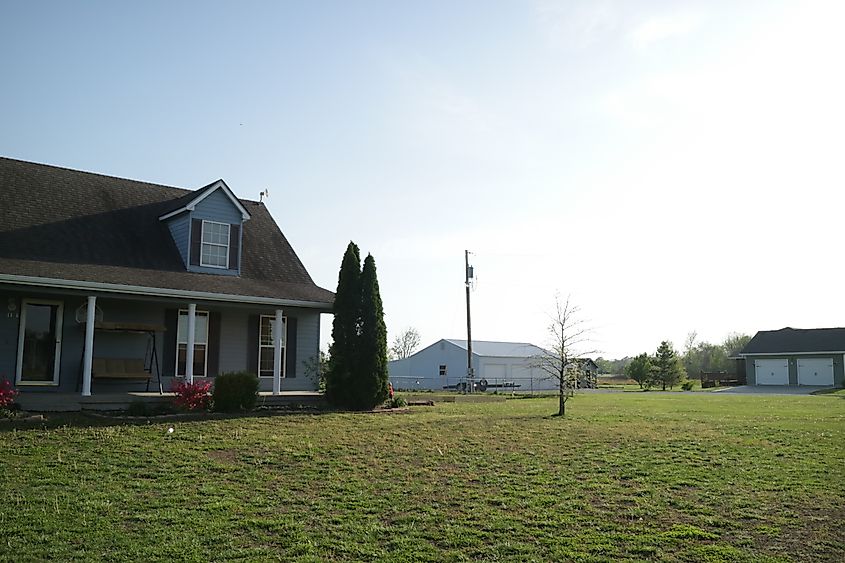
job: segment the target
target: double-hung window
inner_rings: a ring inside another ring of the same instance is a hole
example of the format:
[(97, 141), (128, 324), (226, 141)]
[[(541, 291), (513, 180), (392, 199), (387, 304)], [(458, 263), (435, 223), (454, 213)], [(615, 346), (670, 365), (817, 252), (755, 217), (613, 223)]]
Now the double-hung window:
[[(259, 364), (258, 371), (260, 377), (272, 377), (274, 365), (274, 335), (276, 328), (276, 320), (275, 316), (262, 315), (260, 318), (259, 341)], [(286, 331), (287, 323), (284, 317), (282, 323), (281, 343), (282, 349), (282, 361), (281, 372), (284, 377), (285, 365)]]
[[(196, 311), (195, 318), (195, 336), (193, 366), (193, 375), (199, 377), (206, 376), (208, 331), (208, 311)], [(186, 375), (187, 342), (188, 334), (188, 310), (179, 310), (177, 335), (176, 374), (179, 378)]]
[(200, 265), (205, 266), (219, 268), (228, 268), (229, 262), (230, 224), (203, 220), (202, 225)]

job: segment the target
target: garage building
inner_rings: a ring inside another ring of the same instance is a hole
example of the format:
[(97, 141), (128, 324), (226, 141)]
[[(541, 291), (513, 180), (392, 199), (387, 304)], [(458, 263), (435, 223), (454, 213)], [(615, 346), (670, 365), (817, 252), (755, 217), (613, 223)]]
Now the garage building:
[(745, 361), (747, 380), (749, 385), (779, 385), (832, 386), (845, 387), (845, 371), (842, 364), (845, 359), (845, 328), (797, 329), (787, 327), (779, 330), (758, 332), (739, 354)]

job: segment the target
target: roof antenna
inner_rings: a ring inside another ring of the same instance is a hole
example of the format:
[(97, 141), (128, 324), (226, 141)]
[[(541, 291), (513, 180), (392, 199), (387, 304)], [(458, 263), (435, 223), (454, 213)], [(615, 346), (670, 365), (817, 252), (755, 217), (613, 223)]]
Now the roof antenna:
[(269, 198), (269, 189), (267, 188), (260, 192), (260, 197), (259, 202), (262, 203), (264, 198)]

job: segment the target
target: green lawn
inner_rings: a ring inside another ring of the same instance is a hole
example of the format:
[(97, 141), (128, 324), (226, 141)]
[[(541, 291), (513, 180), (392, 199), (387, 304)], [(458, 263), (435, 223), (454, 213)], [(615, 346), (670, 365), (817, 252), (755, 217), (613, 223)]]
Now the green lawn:
[(303, 414), (129, 425), (84, 418), (67, 418), (68, 425), (49, 427), (0, 424), (0, 531), (0, 561), (79, 560), (138, 561), (216, 560), (595, 561), (634, 560), (722, 561), (845, 561), (845, 401), (842, 396), (753, 396), (688, 393), (669, 394), (619, 393), (582, 395), (571, 400), (566, 418), (554, 418), (555, 399), (516, 399), (489, 403), (455, 402), (385, 414)]

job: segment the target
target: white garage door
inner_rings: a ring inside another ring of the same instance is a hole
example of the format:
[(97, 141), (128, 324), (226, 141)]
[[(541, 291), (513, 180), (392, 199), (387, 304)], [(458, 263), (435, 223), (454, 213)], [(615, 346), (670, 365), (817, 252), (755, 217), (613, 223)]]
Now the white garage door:
[(808, 359), (798, 359), (798, 381), (799, 385), (832, 386), (834, 381), (833, 358), (810, 358)]
[(789, 385), (789, 377), (788, 360), (755, 360), (756, 385)]

